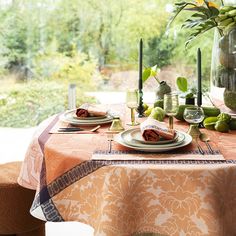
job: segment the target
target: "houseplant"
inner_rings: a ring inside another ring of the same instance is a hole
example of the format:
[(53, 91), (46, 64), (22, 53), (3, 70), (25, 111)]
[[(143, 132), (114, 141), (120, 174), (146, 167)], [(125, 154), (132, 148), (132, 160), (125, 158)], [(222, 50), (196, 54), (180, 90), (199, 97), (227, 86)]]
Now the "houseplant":
[(160, 81), (158, 77), (160, 70), (157, 66), (158, 65), (156, 65), (152, 67), (148, 67), (144, 69), (142, 76), (143, 82), (144, 82), (150, 78), (151, 77), (152, 77), (157, 81), (158, 85), (157, 89), (156, 90), (156, 99), (159, 100), (163, 100), (164, 96), (164, 94), (170, 93), (171, 91), (171, 87), (165, 82), (167, 81)]
[(183, 77), (178, 77), (176, 80), (176, 84), (178, 88), (182, 93), (182, 95), (185, 99), (185, 104), (188, 105), (195, 105), (195, 102), (196, 92), (194, 88), (189, 88), (188, 82), (187, 78)]
[(216, 28), (215, 41), (213, 49), (211, 79), (214, 86), (220, 87), (224, 88), (224, 102), (227, 107), (233, 110), (236, 110), (236, 3), (229, 5), (230, 1), (224, 0), (228, 5), (226, 6), (223, 0), (220, 1), (218, 6), (215, 2), (211, 2), (207, 0), (199, 0), (195, 1), (184, 1), (176, 3), (174, 13), (169, 23), (169, 26), (180, 13), (184, 10), (192, 12), (191, 16), (186, 19), (181, 27), (190, 29), (190, 34), (186, 42), (186, 46), (193, 40), (200, 35), (214, 28)]

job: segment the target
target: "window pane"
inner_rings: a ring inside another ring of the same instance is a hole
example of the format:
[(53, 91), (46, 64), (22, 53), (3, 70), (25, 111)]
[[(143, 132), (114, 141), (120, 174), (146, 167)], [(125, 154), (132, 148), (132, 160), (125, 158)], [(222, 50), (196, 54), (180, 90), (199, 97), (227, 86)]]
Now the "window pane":
[[(196, 78), (196, 55), (197, 47), (201, 47), (204, 57), (203, 65), (204, 83), (208, 84), (211, 50), (212, 32), (201, 37), (200, 41), (195, 41), (185, 49), (185, 43), (188, 33), (180, 28), (184, 18), (181, 14), (171, 28), (166, 30), (168, 22), (173, 10), (173, 0), (99, 0), (71, 0), (69, 5), (67, 0), (0, 0), (0, 26), (1, 30), (0, 39), (1, 44), (0, 51), (0, 71), (1, 75), (0, 100), (0, 126), (22, 127), (35, 126), (47, 117), (66, 109), (68, 105), (68, 88), (69, 84), (75, 84), (77, 97), (76, 103), (77, 107), (84, 102), (94, 102), (93, 98), (86, 96), (85, 93), (89, 91), (123, 91), (138, 84), (138, 44), (141, 37), (144, 42), (144, 63), (145, 67), (156, 65), (162, 69), (158, 79), (166, 81), (174, 87), (176, 78), (180, 76), (189, 77), (190, 84), (194, 87)], [(144, 85), (144, 91), (154, 91), (158, 84), (155, 79), (151, 79)]]

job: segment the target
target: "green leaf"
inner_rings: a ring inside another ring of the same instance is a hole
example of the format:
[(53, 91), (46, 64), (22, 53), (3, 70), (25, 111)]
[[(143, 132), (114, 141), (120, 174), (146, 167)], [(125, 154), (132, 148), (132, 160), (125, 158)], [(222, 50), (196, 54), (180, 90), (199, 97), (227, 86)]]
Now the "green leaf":
[(209, 7), (210, 11), (211, 9), (212, 16), (218, 16), (219, 14), (219, 10), (218, 9), (213, 7)]
[(182, 2), (182, 3), (178, 5), (179, 4), (174, 4), (177, 6), (174, 12), (174, 14), (170, 19), (168, 23), (166, 28), (169, 29), (170, 27), (170, 26), (174, 20), (179, 14), (184, 8), (185, 10), (185, 7), (190, 6), (196, 6), (195, 4), (188, 2)]
[(188, 88), (188, 86), (187, 79), (184, 77), (178, 77), (176, 82), (179, 90), (183, 92), (187, 92)]
[(193, 93), (189, 93), (184, 97), (187, 98), (194, 98), (194, 94)]
[(180, 27), (185, 28), (192, 28), (198, 26), (200, 23), (201, 25), (201, 22), (195, 21), (185, 21), (183, 25)]
[(208, 17), (210, 17), (211, 13), (210, 10), (204, 7), (200, 6), (196, 6), (189, 8), (185, 8), (185, 10), (190, 11), (192, 11), (204, 14), (205, 15)]
[(142, 81), (145, 82), (151, 75), (151, 71), (152, 71), (150, 67), (146, 68), (145, 68), (142, 74)]
[(156, 65), (152, 67), (151, 68), (151, 76), (155, 76), (153, 77), (157, 76), (157, 75), (160, 71), (160, 67), (159, 69), (157, 65)]
[(160, 70), (157, 66), (156, 64), (155, 66), (151, 67), (145, 68), (142, 74), (142, 79), (144, 83), (149, 77), (155, 77), (155, 79), (156, 79), (158, 83), (160, 83), (157, 77), (157, 75), (160, 71)]
[(210, 19), (208, 20), (204, 22), (203, 22), (195, 27), (195, 31), (189, 35), (188, 39), (185, 44), (185, 46), (186, 48), (188, 44), (198, 36), (203, 34), (207, 31), (212, 29), (213, 28), (217, 26), (217, 24), (213, 21)]
[(175, 3), (176, 6), (181, 6), (186, 4), (186, 2), (178, 2), (180, 3)]
[(182, 10), (186, 10), (194, 13), (187, 19), (185, 21), (182, 25), (182, 28), (186, 28), (194, 30), (193, 31), (189, 36), (187, 42), (186, 40), (185, 46), (187, 47), (188, 44), (198, 36), (213, 28), (218, 26), (217, 25), (216, 18), (217, 18), (219, 14), (219, 10), (215, 7), (210, 6), (209, 2), (208, 0), (204, 0), (204, 6), (200, 6), (188, 1), (182, 1), (178, 3), (175, 3), (175, 7), (176, 7), (170, 20), (167, 26), (167, 30), (175, 19), (182, 11)]
[(199, 13), (195, 13), (190, 17), (193, 17), (194, 19), (194, 17), (203, 19), (207, 19), (207, 16), (204, 14)]

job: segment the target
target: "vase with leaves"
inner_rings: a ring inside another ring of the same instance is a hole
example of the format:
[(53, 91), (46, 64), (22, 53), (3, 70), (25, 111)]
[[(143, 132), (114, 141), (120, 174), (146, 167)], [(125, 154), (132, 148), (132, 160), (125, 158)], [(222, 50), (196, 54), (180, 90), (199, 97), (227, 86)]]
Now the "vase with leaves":
[[(197, 0), (195, 1), (183, 1), (176, 3), (174, 13), (169, 23), (169, 26), (180, 13), (184, 10), (192, 12), (191, 16), (184, 21), (182, 27), (190, 29), (190, 34), (186, 42), (186, 46), (199, 36), (210, 30), (215, 28), (215, 37), (212, 55), (212, 60), (211, 79), (213, 86), (223, 88), (224, 92), (223, 97), (225, 105), (232, 110), (236, 111), (236, 1), (234, 0), (217, 1), (211, 2), (207, 0)], [(217, 95), (219, 98), (219, 93)]]
[(158, 99), (162, 99), (164, 98), (164, 94), (170, 93), (171, 92), (171, 88), (167, 83), (166, 81), (160, 81), (158, 77), (159, 72), (160, 74), (160, 70), (156, 65), (152, 67), (148, 67), (144, 69), (142, 77), (143, 78), (143, 82), (147, 81), (149, 78), (153, 77), (156, 81), (158, 84), (158, 86), (156, 90), (156, 98)]

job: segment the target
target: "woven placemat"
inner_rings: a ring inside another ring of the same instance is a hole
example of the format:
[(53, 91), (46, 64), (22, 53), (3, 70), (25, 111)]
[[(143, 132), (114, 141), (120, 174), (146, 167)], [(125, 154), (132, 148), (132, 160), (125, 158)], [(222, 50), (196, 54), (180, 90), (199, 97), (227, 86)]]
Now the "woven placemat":
[(225, 160), (225, 159), (221, 153), (217, 150), (212, 154), (207, 151), (203, 151), (206, 153), (203, 155), (197, 150), (185, 151), (187, 150), (181, 151), (177, 151), (179, 150), (169, 152), (161, 153), (149, 153), (137, 151), (129, 150), (114, 150), (110, 152), (106, 150), (98, 150), (93, 153), (93, 154), (91, 158), (93, 160), (162, 160), (166, 159), (171, 160)]

